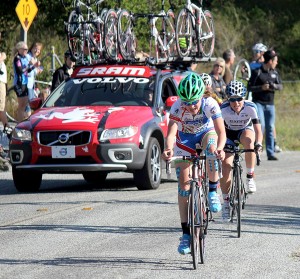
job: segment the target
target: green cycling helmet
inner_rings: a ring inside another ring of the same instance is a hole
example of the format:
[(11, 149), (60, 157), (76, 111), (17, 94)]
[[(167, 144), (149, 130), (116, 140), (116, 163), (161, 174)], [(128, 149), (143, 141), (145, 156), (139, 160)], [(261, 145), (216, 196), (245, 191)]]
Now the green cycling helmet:
[(205, 90), (205, 86), (203, 81), (199, 75), (195, 73), (191, 73), (181, 80), (178, 87), (178, 92), (177, 90), (178, 95), (182, 101), (188, 101), (186, 102), (198, 100), (203, 96)]

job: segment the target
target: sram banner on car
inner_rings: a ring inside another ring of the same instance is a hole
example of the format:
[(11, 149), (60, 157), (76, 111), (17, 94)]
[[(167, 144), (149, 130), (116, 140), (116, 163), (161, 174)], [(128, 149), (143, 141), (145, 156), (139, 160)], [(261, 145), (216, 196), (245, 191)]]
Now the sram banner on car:
[(94, 78), (88, 78), (76, 79), (74, 80), (74, 84), (80, 84), (85, 82), (90, 83), (118, 83), (116, 82), (123, 83), (128, 83), (133, 82), (139, 84), (145, 83), (149, 83), (149, 79), (147, 78), (142, 78), (124, 77), (107, 77), (99, 78), (101, 77), (96, 77)]
[(139, 66), (125, 66), (119, 65), (121, 66), (108, 66), (80, 67), (74, 70), (73, 77), (77, 77), (77, 78), (81, 77), (92, 76), (132, 76), (136, 77), (140, 76), (147, 77), (151, 76), (150, 69), (145, 67)]

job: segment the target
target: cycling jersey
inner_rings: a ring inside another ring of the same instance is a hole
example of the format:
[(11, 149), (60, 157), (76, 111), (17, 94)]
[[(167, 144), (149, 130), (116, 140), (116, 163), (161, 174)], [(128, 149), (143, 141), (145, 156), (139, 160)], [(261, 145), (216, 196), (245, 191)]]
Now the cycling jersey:
[(225, 128), (229, 130), (233, 130), (235, 131), (244, 129), (248, 126), (252, 126), (252, 123), (257, 124), (255, 123), (259, 123), (259, 117), (258, 119), (257, 109), (256, 105), (252, 102), (245, 99), (244, 104), (244, 105), (242, 109), (239, 114), (236, 113), (230, 106), (230, 105), (229, 101), (225, 101), (221, 106), (221, 110), (225, 125)]
[(215, 133), (213, 120), (222, 117), (219, 105), (211, 96), (207, 98), (202, 98), (201, 101), (200, 109), (196, 115), (192, 115), (181, 102), (180, 99), (175, 102), (171, 108), (170, 113), (170, 117), (173, 121), (177, 122), (178, 128), (176, 136), (176, 144), (174, 147), (174, 156), (180, 156), (192, 154), (196, 152), (195, 147), (196, 143), (200, 143), (202, 147), (202, 141), (205, 136), (209, 133)]
[(181, 102), (181, 99), (179, 99), (175, 102), (171, 108), (170, 113), (170, 119), (178, 123), (178, 131), (191, 134), (195, 134), (206, 130), (214, 127), (213, 120), (219, 117), (221, 117), (221, 113), (220, 108), (217, 102), (211, 97), (206, 98), (202, 98), (201, 101), (200, 109), (196, 115), (192, 115)]

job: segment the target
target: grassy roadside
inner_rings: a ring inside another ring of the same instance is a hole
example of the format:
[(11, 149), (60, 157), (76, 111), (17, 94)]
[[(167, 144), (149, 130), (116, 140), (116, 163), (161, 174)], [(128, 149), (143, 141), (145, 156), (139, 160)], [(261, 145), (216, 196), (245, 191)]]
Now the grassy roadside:
[(284, 150), (293, 150), (300, 151), (300, 82), (295, 83), (287, 82), (283, 84), (284, 88), (283, 91), (276, 91), (275, 96), (276, 118), (276, 129), (277, 137), (280, 147)]

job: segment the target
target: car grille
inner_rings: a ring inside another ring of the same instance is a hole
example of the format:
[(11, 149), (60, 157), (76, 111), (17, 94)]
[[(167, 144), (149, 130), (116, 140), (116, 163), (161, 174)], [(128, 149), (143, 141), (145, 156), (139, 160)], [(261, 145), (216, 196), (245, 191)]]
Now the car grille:
[(76, 146), (88, 144), (91, 140), (91, 132), (89, 131), (45, 131), (43, 132), (38, 132), (37, 135), (38, 142), (40, 145), (51, 146), (55, 146), (72, 145)]

